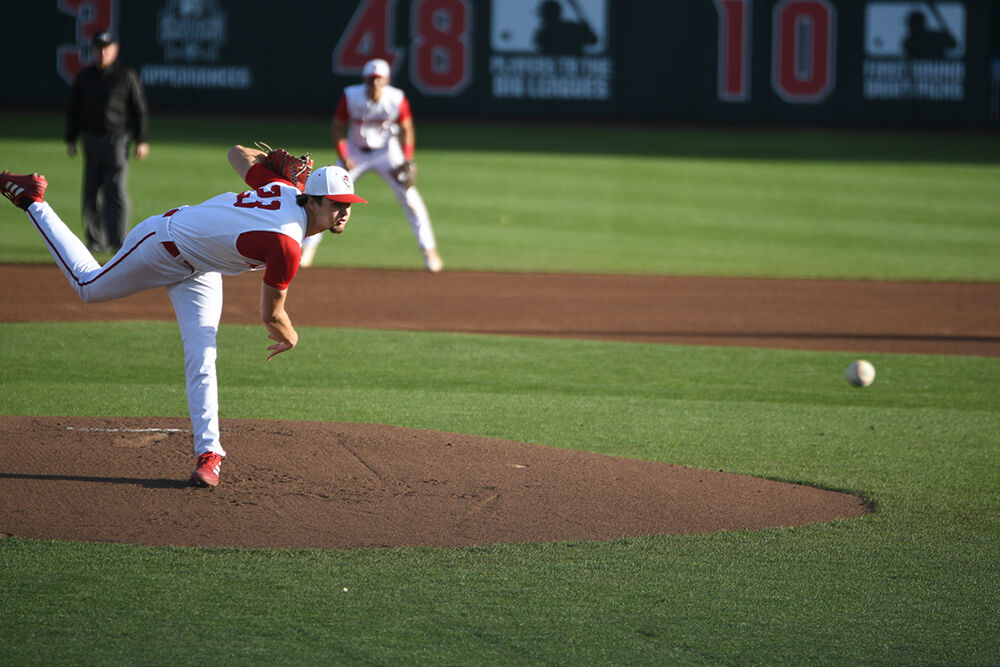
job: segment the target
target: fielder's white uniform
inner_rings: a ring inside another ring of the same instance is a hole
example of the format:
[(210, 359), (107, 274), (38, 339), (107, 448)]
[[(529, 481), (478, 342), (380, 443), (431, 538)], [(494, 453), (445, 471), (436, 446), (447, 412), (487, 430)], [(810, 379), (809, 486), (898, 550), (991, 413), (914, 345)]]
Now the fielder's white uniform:
[[(355, 183), (361, 175), (369, 171), (377, 173), (388, 185), (403, 209), (420, 250), (424, 251), (436, 248), (436, 241), (427, 209), (416, 187), (404, 188), (390, 173), (406, 160), (397, 135), (398, 123), (411, 117), (409, 102), (401, 89), (388, 85), (384, 86), (379, 100), (368, 100), (364, 83), (346, 87), (335, 111), (335, 117), (349, 123), (348, 142), (348, 154), (356, 165), (348, 172)], [(316, 246), (321, 240), (322, 234), (306, 238), (306, 246)]]
[(257, 188), (241, 193), (224, 193), (195, 206), (184, 206), (143, 220), (127, 236), (121, 250), (102, 267), (46, 201), (33, 203), (26, 210), (70, 284), (85, 303), (107, 301), (157, 287), (165, 287), (175, 311), (184, 349), (186, 388), (196, 455), (213, 452), (225, 457), (219, 434), (216, 364), (216, 337), (223, 305), (222, 274), (234, 275), (251, 270), (267, 269), (263, 280), (277, 289), (285, 289), (299, 267), (300, 246), (308, 224), (305, 209), (296, 204), (297, 189), (258, 164), (247, 173), (247, 183)]

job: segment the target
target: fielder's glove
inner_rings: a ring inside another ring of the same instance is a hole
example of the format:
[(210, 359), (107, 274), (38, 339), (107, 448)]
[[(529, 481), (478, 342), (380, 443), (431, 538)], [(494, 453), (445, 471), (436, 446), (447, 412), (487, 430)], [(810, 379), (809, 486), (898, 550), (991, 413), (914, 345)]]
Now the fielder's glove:
[(306, 181), (312, 169), (314, 163), (309, 153), (299, 157), (293, 156), (284, 149), (271, 149), (267, 144), (256, 142), (257, 147), (266, 153), (262, 164), (268, 169), (294, 185), (300, 190), (304, 189)]
[(417, 166), (415, 162), (405, 161), (391, 171), (392, 175), (396, 180), (404, 189), (408, 189), (416, 184), (417, 170)]

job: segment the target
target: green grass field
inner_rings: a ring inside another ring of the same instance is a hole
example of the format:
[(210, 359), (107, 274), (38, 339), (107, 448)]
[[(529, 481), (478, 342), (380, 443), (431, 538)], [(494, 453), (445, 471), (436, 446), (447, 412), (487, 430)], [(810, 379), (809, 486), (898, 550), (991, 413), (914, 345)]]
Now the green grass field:
[[(796, 131), (608, 129), (578, 126), (457, 125), (424, 123), (418, 129), (419, 186), (430, 211), (447, 268), (485, 270), (938, 280), (1000, 281), (1000, 135)], [(130, 177), (134, 221), (244, 186), (225, 162), (228, 146), (260, 140), (298, 152), (312, 151), (318, 165), (335, 161), (326, 119), (289, 122), (166, 118), (153, 120), (151, 158), (132, 167)], [(361, 177), (357, 190), (373, 203), (356, 207), (348, 235), (321, 244), (317, 264), (418, 269), (422, 261), (398, 205), (377, 175)], [(0, 114), (0, 167), (17, 173), (39, 171), (50, 179), (48, 199), (72, 227), (79, 229), (80, 159), (66, 158), (59, 116), (20, 117)], [(33, 229), (10, 211), (0, 219), (0, 262), (51, 261)]]
[[(813, 484), (859, 493), (875, 503), (876, 512), (860, 520), (773, 530), (586, 542), (485, 546), (467, 549), (251, 550), (159, 548), (0, 538), (0, 663), (7, 664), (931, 664), (994, 665), (1000, 662), (1000, 358), (761, 350), (302, 327), (296, 351), (264, 365), (260, 327), (223, 325), (220, 362), (222, 417), (373, 422), (468, 433)], [(990, 135), (610, 128), (419, 123), (421, 182), (448, 269), (466, 269), (1000, 281), (1000, 138)], [(0, 324), (0, 415), (186, 415), (176, 326), (168, 322)], [(135, 219), (240, 186), (224, 161), (227, 146), (259, 139), (332, 160), (325, 120), (155, 119), (150, 160), (132, 167)], [(419, 268), (419, 256), (400, 212), (384, 186), (368, 176), (357, 187), (373, 203), (357, 210), (346, 234), (321, 246), (321, 264)], [(64, 157), (58, 116), (1, 114), (0, 168), (47, 173), (52, 204), (78, 227), (79, 163)], [(0, 212), (0, 262), (51, 262), (24, 216), (8, 204)], [(843, 380), (843, 367), (862, 354), (876, 363), (879, 378), (868, 390), (851, 389)]]

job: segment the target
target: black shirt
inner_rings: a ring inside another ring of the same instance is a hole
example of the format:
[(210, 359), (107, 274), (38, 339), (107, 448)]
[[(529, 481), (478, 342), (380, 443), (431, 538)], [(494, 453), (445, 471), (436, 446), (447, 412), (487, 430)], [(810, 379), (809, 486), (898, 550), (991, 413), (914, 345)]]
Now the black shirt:
[(65, 140), (74, 144), (80, 131), (101, 135), (124, 131), (128, 131), (136, 143), (147, 142), (148, 109), (143, 89), (136, 73), (116, 62), (103, 69), (92, 66), (83, 69), (76, 78), (72, 87), (71, 100), (67, 116)]

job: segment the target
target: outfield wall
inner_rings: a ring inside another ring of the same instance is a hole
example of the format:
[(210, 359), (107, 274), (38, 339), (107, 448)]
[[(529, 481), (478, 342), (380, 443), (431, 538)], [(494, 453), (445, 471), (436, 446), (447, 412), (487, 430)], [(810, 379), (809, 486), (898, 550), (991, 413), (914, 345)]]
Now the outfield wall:
[(122, 60), (140, 72), (154, 110), (246, 110), (254, 113), (331, 112), (343, 86), (356, 81), (363, 61), (375, 56), (392, 61), (394, 82), (407, 89), (417, 115), (606, 117), (676, 122), (929, 125), (971, 127), (990, 125), (990, 59), (996, 55), (996, 0), (905, 2), (894, 0), (564, 0), (303, 0), (283, 5), (262, 0), (39, 0), (5, 4), (2, 37), (7, 85), (0, 86), (0, 103), (6, 108), (64, 106), (73, 76), (88, 62), (91, 35), (109, 26), (120, 35)]

